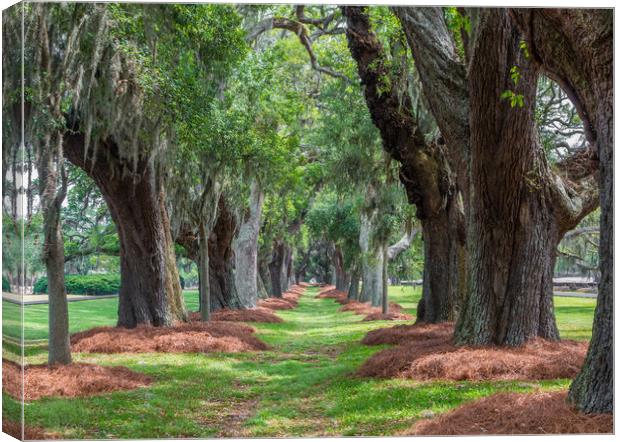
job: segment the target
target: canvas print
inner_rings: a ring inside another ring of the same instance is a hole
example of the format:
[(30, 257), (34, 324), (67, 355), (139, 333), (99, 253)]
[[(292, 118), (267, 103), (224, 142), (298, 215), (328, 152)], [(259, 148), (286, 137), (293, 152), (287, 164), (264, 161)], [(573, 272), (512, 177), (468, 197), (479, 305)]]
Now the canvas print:
[(2, 11), (2, 432), (22, 440), (554, 434), (613, 434), (613, 38), (614, 9), (293, 4), (20, 2)]

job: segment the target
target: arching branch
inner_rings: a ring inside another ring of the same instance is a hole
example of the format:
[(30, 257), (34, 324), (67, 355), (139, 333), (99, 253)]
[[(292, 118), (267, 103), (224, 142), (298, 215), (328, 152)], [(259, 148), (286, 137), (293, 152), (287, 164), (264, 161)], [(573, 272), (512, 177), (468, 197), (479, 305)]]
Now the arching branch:
[[(261, 34), (273, 29), (281, 29), (296, 34), (309, 55), (312, 68), (321, 73), (350, 82), (352, 81), (345, 75), (341, 73), (320, 65), (313, 49), (313, 41), (304, 22), (284, 17), (272, 17), (262, 21), (255, 26), (253, 30), (248, 33), (247, 38), (248, 41), (253, 41)], [(310, 19), (304, 18), (305, 22), (314, 24), (315, 19)], [(324, 21), (321, 21), (321, 29), (323, 29), (323, 23), (329, 23), (326, 18)], [(327, 33), (325, 30), (321, 32)]]

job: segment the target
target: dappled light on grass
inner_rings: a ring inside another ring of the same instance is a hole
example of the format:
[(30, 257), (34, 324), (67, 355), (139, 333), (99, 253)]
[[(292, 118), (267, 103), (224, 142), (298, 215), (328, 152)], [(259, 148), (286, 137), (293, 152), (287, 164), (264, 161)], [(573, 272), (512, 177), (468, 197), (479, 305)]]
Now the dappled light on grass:
[[(150, 377), (143, 374), (134, 372), (125, 367), (108, 367), (79, 363), (75, 363), (68, 365), (36, 365), (26, 366), (24, 370), (24, 400), (27, 402), (45, 397), (55, 396), (62, 397), (81, 397), (121, 390), (129, 390), (150, 385), (152, 381)], [(7, 393), (17, 399), (21, 399), (21, 367), (12, 362), (3, 360), (2, 366), (3, 388)]]
[(565, 391), (546, 392), (539, 391), (532, 393), (500, 393), (465, 404), (454, 410), (434, 418), (422, 420), (402, 434), (427, 435), (482, 435), (505, 434), (565, 434), (588, 433), (613, 433), (613, 414), (586, 415), (573, 409), (566, 401), (567, 395)]
[(383, 350), (377, 353), (364, 363), (357, 372), (360, 376), (385, 378), (400, 377), (421, 380), (470, 380), (474, 381), (487, 380), (538, 380), (564, 378), (575, 378), (584, 361), (588, 346), (587, 342), (567, 341), (549, 341), (541, 339), (535, 339), (520, 347), (457, 347), (452, 342), (451, 326), (443, 324), (420, 324), (373, 331), (362, 341), (368, 344), (393, 343), (401, 344), (396, 347)]
[[(50, 398), (31, 402), (26, 409), (28, 422), (66, 438), (79, 439), (190, 437), (206, 438), (230, 435), (245, 437), (378, 436), (394, 435), (406, 430), (429, 413), (437, 415), (467, 402), (499, 392), (527, 392), (535, 388), (567, 388), (570, 380), (469, 382), (439, 381), (417, 381), (403, 378), (385, 379), (355, 377), (356, 370), (367, 360), (385, 347), (363, 345), (359, 342), (369, 331), (390, 326), (388, 322), (361, 322), (361, 317), (350, 312), (339, 312), (339, 305), (329, 299), (316, 299), (319, 288), (312, 287), (299, 300), (296, 308), (276, 312), (285, 321), (281, 323), (254, 323), (256, 337), (270, 346), (271, 350), (235, 353), (79, 353), (74, 355), (76, 361), (102, 365), (122, 365), (157, 380), (147, 388), (79, 399)], [(390, 286), (390, 299), (402, 305), (404, 312), (413, 315), (421, 294), (420, 287)], [(197, 291), (186, 292), (186, 306), (197, 310)], [(557, 321), (562, 332), (576, 319), (564, 316)], [(27, 358), (28, 362), (43, 362), (44, 352)], [(592, 308), (584, 318), (576, 318), (584, 323), (592, 318)], [(4, 402), (18, 404), (6, 394)], [(566, 306), (578, 300), (566, 298)], [(97, 315), (96, 306), (90, 315)]]

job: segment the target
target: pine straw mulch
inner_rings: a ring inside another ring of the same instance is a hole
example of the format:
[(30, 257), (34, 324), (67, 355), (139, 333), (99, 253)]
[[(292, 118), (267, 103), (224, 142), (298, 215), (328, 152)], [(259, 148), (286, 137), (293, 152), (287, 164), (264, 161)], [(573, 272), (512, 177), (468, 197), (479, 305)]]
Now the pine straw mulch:
[[(246, 309), (223, 309), (211, 314), (210, 318), (214, 321), (248, 322), (267, 323), (279, 323), (283, 322), (282, 318), (274, 314), (274, 310), (262, 307), (256, 307), (258, 308)], [(200, 312), (190, 312), (189, 317), (190, 321), (200, 321), (201, 317)]]
[[(58, 439), (59, 435), (47, 432), (41, 428), (26, 425), (24, 428), (24, 440), (45, 440)], [(3, 418), (2, 423), (2, 431), (7, 434), (11, 435), (17, 439), (22, 440), (22, 436), (21, 423)]]
[(72, 350), (76, 352), (107, 353), (139, 353), (154, 352), (177, 353), (244, 352), (264, 350), (269, 348), (266, 344), (253, 335), (255, 329), (245, 324), (234, 322), (224, 322), (211, 321), (207, 322), (198, 322), (182, 323), (169, 327), (161, 327), (139, 326), (133, 329), (118, 327), (99, 327), (71, 335)]
[(282, 298), (272, 297), (264, 299), (258, 301), (258, 306), (261, 307), (273, 310), (286, 310), (293, 309), (297, 307), (299, 298), (303, 295), (305, 288), (299, 285), (294, 285), (289, 288), (287, 292), (283, 293)]
[(566, 391), (546, 392), (540, 391), (532, 393), (500, 393), (465, 404), (451, 411), (430, 419), (421, 420), (404, 433), (411, 435), (481, 435), (504, 434), (565, 434), (588, 433), (613, 433), (613, 414), (600, 414), (586, 415), (572, 408), (566, 401), (567, 395)]
[(388, 313), (384, 314), (380, 312), (375, 312), (368, 315), (363, 318), (362, 321), (373, 321), (396, 320), (411, 320), (415, 319), (413, 316), (406, 313), (392, 311), (388, 311)]
[[(31, 365), (25, 366), (24, 375), (24, 401), (31, 401), (46, 397), (82, 397), (122, 390), (131, 390), (136, 388), (150, 385), (152, 381), (151, 377), (130, 370), (122, 366), (111, 367), (80, 363), (73, 363), (69, 365)], [(2, 366), (3, 389), (10, 395), (16, 399), (21, 399), (21, 367), (13, 362), (3, 359)]]
[(335, 289), (335, 286), (331, 285), (329, 286), (322, 287), (318, 294), (314, 297), (320, 299), (347, 299), (347, 293)]
[(424, 324), (422, 325), (407, 325), (372, 331), (361, 342), (370, 345), (395, 343), (399, 346), (375, 353), (358, 369), (357, 374), (364, 377), (393, 378), (407, 378), (419, 380), (469, 380), (473, 381), (492, 380), (536, 380), (566, 378), (574, 378), (582, 366), (589, 343), (568, 340), (558, 341), (548, 341), (541, 339), (535, 339), (520, 347), (456, 347), (452, 341), (452, 325), (442, 324)]
[(402, 312), (402, 306), (396, 303), (390, 302), (387, 314), (383, 314), (381, 307), (374, 307), (367, 303), (363, 303), (356, 300), (349, 300), (346, 292), (337, 290), (332, 286), (325, 286), (315, 298), (328, 299), (332, 299), (344, 306), (338, 310), (344, 312), (349, 311), (359, 315), (365, 315), (363, 321), (394, 320), (414, 320), (413, 316)]

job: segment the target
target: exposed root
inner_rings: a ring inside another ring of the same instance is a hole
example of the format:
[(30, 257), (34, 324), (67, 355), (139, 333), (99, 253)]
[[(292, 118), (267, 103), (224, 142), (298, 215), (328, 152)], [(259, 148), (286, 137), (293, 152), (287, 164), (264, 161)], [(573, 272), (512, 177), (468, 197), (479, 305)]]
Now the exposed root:
[(109, 353), (141, 353), (150, 352), (183, 353), (238, 352), (265, 350), (269, 348), (266, 344), (253, 335), (255, 329), (242, 323), (210, 321), (206, 323), (196, 322), (181, 324), (170, 327), (158, 327), (140, 326), (133, 329), (129, 329), (118, 327), (100, 327), (71, 335), (72, 350), (76, 352)]
[(480, 435), (503, 434), (565, 434), (588, 433), (613, 433), (613, 414), (587, 415), (579, 412), (570, 407), (566, 401), (567, 393), (563, 392), (509, 393), (499, 393), (461, 406), (456, 409), (432, 419), (420, 421), (404, 433), (416, 435)]
[[(223, 309), (213, 313), (210, 318), (214, 321), (250, 322), (267, 323), (280, 323), (284, 321), (279, 317), (274, 314), (273, 310), (262, 307), (258, 307), (253, 309), (238, 309), (240, 310)], [(190, 321), (200, 321), (201, 319), (200, 312), (192, 312), (189, 316)]]
[(541, 339), (535, 339), (520, 347), (458, 347), (453, 345), (451, 333), (446, 333), (446, 325), (427, 325), (387, 328), (392, 334), (369, 333), (363, 341), (371, 344), (398, 342), (399, 346), (381, 351), (375, 354), (364, 363), (358, 371), (359, 376), (387, 378), (395, 377), (422, 380), (470, 380), (474, 381), (489, 380), (535, 380), (565, 378), (574, 378), (582, 366), (588, 346), (588, 342), (566, 341), (549, 341)]
[[(24, 368), (24, 401), (30, 401), (46, 397), (81, 397), (121, 390), (130, 390), (152, 384), (152, 379), (148, 376), (132, 371), (125, 367), (110, 367), (79, 363), (75, 363), (68, 365), (57, 365), (53, 366), (41, 365), (29, 365)], [(21, 367), (14, 363), (3, 359), (3, 368), (2, 373), (4, 390), (16, 399), (21, 399)]]
[[(53, 433), (49, 433), (40, 428), (26, 425), (24, 428), (24, 440), (42, 440), (59, 439), (58, 435)], [(22, 434), (21, 423), (3, 418), (2, 421), (2, 431), (22, 441)]]

